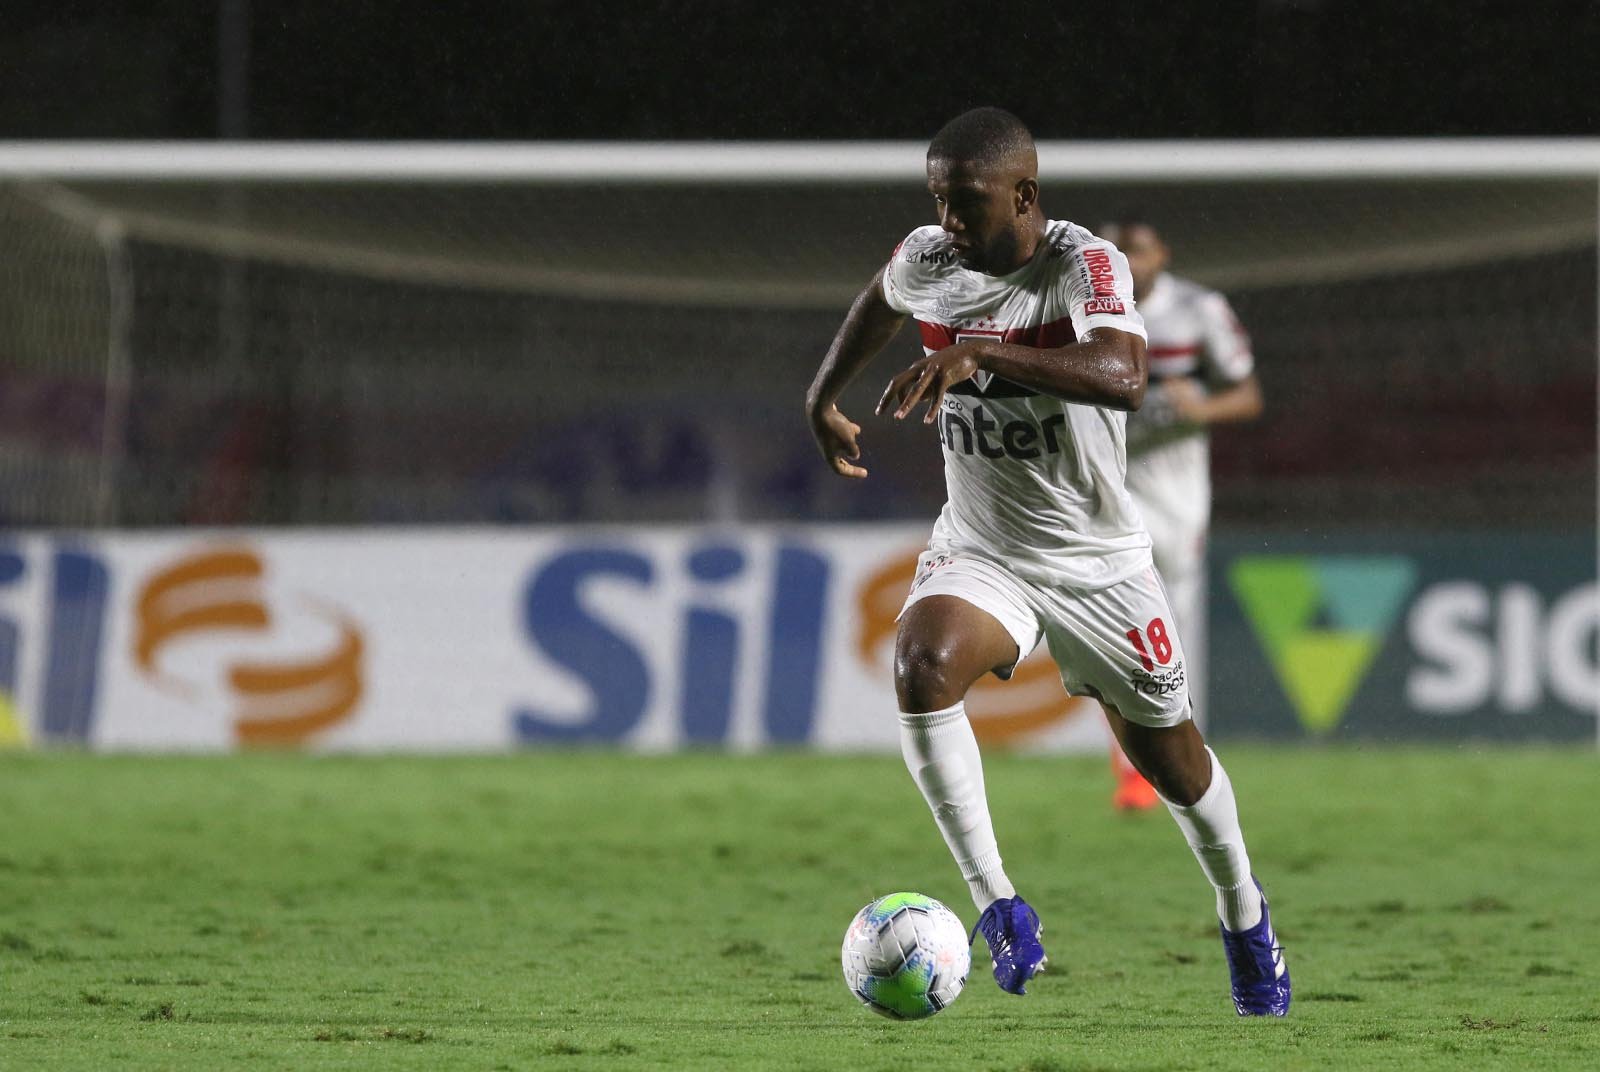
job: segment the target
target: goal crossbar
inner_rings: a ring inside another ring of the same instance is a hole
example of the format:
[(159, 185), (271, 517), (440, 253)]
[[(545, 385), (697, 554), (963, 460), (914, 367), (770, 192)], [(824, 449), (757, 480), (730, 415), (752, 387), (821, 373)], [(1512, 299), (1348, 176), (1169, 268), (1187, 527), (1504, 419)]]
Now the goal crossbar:
[[(0, 179), (300, 182), (388, 181), (457, 183), (532, 182), (688, 183), (693, 184), (920, 182), (926, 146), (919, 142), (552, 142), (520, 143), (376, 142), (0, 142)], [(1403, 139), (1087, 142), (1047, 141), (1040, 144), (1040, 173), (1051, 177), (1108, 180), (1278, 179), (1576, 177), (1600, 174), (1600, 138), (1574, 139)]]

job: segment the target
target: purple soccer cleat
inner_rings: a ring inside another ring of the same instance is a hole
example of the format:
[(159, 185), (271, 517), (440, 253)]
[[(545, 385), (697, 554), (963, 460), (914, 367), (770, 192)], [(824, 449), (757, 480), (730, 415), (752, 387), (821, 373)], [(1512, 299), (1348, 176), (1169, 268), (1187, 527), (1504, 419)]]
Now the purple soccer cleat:
[(1286, 1016), (1291, 1000), (1291, 979), (1272, 925), (1264, 891), (1262, 897), (1262, 918), (1256, 925), (1244, 931), (1231, 932), (1224, 925), (1220, 929), (1229, 966), (1233, 1001), (1239, 1016)]
[(988, 943), (993, 963), (993, 974), (1000, 988), (1009, 993), (1024, 995), (1027, 981), (1046, 968), (1048, 961), (1040, 940), (1042, 928), (1034, 910), (1019, 897), (997, 899), (983, 911), (969, 938), (969, 943), (980, 931)]

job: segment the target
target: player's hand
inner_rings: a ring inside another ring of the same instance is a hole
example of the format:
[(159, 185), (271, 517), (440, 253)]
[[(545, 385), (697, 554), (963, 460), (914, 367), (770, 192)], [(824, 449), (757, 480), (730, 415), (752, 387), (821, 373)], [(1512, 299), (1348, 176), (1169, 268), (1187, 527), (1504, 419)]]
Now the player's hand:
[(847, 478), (860, 479), (868, 476), (868, 470), (854, 463), (860, 460), (860, 449), (857, 441), (861, 431), (860, 426), (851, 421), (831, 404), (810, 414), (811, 429), (825, 460), (836, 473)]
[(1207, 396), (1204, 388), (1192, 379), (1186, 378), (1174, 378), (1163, 382), (1162, 386), (1166, 397), (1166, 402), (1177, 420), (1194, 424), (1206, 424), (1204, 406)]
[(977, 344), (967, 342), (956, 344), (920, 359), (892, 379), (876, 407), (875, 413), (880, 415), (891, 410), (895, 419), (904, 419), (920, 401), (926, 400), (928, 408), (923, 423), (932, 423), (936, 420), (944, 395), (950, 387), (971, 377), (980, 368)]
[(1129, 418), (1128, 427), (1146, 429), (1171, 429), (1198, 423), (1180, 407), (1188, 407), (1192, 411), (1193, 406), (1204, 398), (1203, 391), (1197, 400), (1193, 395), (1200, 389), (1188, 380), (1173, 378), (1149, 384), (1141, 408)]

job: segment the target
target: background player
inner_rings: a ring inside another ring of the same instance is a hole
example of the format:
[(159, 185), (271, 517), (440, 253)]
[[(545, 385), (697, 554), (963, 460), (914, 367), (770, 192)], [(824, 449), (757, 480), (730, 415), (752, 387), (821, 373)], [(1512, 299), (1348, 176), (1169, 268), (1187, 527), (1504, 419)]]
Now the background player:
[[(1151, 535), (1155, 563), (1164, 581), (1189, 659), (1188, 687), (1196, 718), (1204, 725), (1206, 648), (1206, 543), (1211, 507), (1208, 429), (1211, 425), (1252, 420), (1262, 412), (1262, 395), (1254, 370), (1249, 338), (1223, 294), (1167, 272), (1171, 253), (1152, 223), (1136, 215), (1125, 215), (1100, 231), (1127, 256), (1136, 301), (1147, 331), (1149, 383), (1143, 407), (1127, 419), (1128, 487)], [(1120, 809), (1153, 808), (1159, 801), (1154, 791), (1113, 741), (1111, 752), (1116, 781), (1112, 803)]]
[(1127, 755), (1161, 793), (1215, 891), (1236, 1006), (1241, 1015), (1285, 1014), (1290, 983), (1260, 889), (1253, 880), (1230, 781), (1189, 716), (1182, 648), (1150, 556), (1148, 535), (1125, 488), (1124, 416), (1146, 393), (1145, 342), (1126, 261), (1116, 249), (1074, 224), (1047, 220), (1038, 202), (1037, 156), (1028, 130), (1013, 116), (997, 109), (976, 109), (947, 123), (929, 146), (926, 173), (941, 225), (915, 230), (855, 300), (806, 398), (812, 431), (828, 464), (844, 477), (863, 478), (857, 427), (834, 404), (846, 386), (912, 314), (918, 322), (926, 355), (892, 379), (877, 407), (901, 420), (926, 403), (925, 422), (938, 422), (949, 493), (901, 616), (895, 663), (903, 754), (967, 883), (1003, 989), (1019, 994), (1045, 960), (1038, 917), (1006, 877), (989, 815), (978, 748), (963, 705), (966, 690), (986, 672), (1005, 676), (1043, 637), (1070, 692), (1097, 696)]

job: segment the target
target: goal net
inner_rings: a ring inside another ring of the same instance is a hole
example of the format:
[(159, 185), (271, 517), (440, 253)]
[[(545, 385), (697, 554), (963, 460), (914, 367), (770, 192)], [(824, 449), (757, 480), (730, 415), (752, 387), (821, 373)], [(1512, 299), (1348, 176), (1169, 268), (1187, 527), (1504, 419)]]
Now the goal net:
[[(803, 391), (847, 305), (910, 228), (929, 221), (918, 146), (257, 147), (54, 147), (0, 150), (0, 511), (6, 524), (37, 526), (930, 517), (944, 496), (927, 429), (867, 420), (876, 392), (916, 345), (908, 331), (848, 395), (846, 411), (862, 420), (873, 494), (853, 494), (819, 465), (799, 412)], [(1091, 227), (1133, 208), (1159, 225), (1174, 252), (1173, 270), (1225, 290), (1252, 335), (1269, 404), (1265, 419), (1216, 440), (1219, 521), (1291, 525), (1311, 513), (1359, 524), (1594, 523), (1595, 494), (1597, 151), (1548, 143), (1513, 146), (1044, 146), (1045, 210)]]

